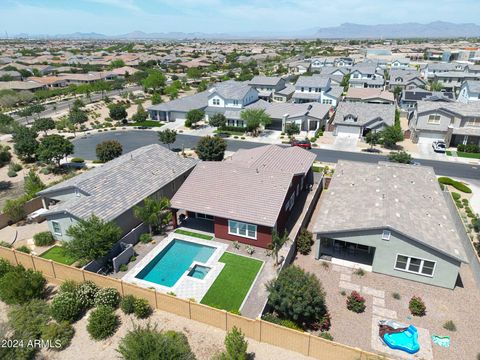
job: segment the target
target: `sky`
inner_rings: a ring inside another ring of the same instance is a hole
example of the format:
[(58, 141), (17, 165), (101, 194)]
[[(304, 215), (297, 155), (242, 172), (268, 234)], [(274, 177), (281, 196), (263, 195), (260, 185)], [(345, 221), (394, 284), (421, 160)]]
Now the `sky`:
[(76, 32), (94, 32), (110, 35), (123, 34), (138, 30), (146, 32), (194, 32), (239, 34), (298, 31), (320, 27), (336, 26), (346, 22), (362, 24), (381, 24), (415, 22), (426, 23), (439, 20), (461, 23), (479, 23), (480, 0), (341, 0), (337, 1), (313, 0), (0, 0), (0, 33), (19, 34), (66, 34)]

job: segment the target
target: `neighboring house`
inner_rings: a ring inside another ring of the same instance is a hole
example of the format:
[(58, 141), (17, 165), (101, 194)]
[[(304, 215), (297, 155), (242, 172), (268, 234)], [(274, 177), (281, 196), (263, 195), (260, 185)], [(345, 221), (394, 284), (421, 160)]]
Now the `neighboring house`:
[(420, 72), (414, 70), (410, 70), (392, 69), (390, 72), (390, 78), (388, 82), (389, 89), (393, 91), (396, 87), (403, 89), (413, 89), (418, 87), (422, 87), (426, 86), (426, 82), (421, 78)]
[(324, 67), (333, 67), (335, 64), (335, 58), (333, 58), (329, 57), (331, 58), (315, 58), (311, 59), (311, 71), (313, 72), (318, 70)]
[(185, 120), (187, 112), (194, 109), (204, 110), (208, 104), (209, 91), (204, 91), (202, 92), (167, 102), (147, 107), (150, 117), (153, 120), (171, 122), (178, 120)]
[(20, 91), (25, 90), (34, 91), (32, 92), (39, 90), (44, 89), (47, 87), (43, 84), (41, 84), (34, 81), (0, 81), (0, 90), (9, 90)]
[(463, 82), (460, 88), (460, 89), (457, 101), (461, 102), (466, 103), (470, 101), (479, 101), (480, 99), (480, 80), (468, 80), (464, 82)]
[(9, 81), (20, 81), (22, 80), (22, 76), (21, 75), (18, 71), (12, 70), (0, 70), (0, 81), (3, 81), (3, 79), (7, 79)]
[(271, 104), (265, 108), (266, 113), (271, 117), (272, 123), (266, 128), (272, 130), (285, 131), (286, 124), (291, 123), (296, 123), (299, 127), (301, 131), (315, 131), (327, 125), (327, 123), (333, 110), (333, 106), (331, 105), (317, 103), (304, 103), (300, 104), (290, 103), (277, 103)]
[(301, 194), (313, 183), (312, 165), (316, 155), (306, 150), (295, 147), (280, 147), (273, 144), (252, 149), (239, 150), (230, 160), (219, 162), (200, 162), (170, 201), (176, 221), (180, 211), (186, 212), (187, 217), (185, 223), (187, 227), (190, 219), (196, 218), (196, 222), (201, 222), (213, 232), (216, 238), (230, 240), (260, 247), (267, 248), (272, 240), (272, 230), (283, 232), (286, 228), (289, 217), (298, 200), (302, 198)]
[(197, 163), (194, 159), (182, 157), (160, 145), (154, 144), (145, 146), (110, 161), (103, 165), (43, 190), (39, 194), (42, 199), (46, 211), (43, 215), (47, 219), (48, 227), (54, 236), (56, 240), (69, 241), (69, 237), (66, 233), (69, 227), (75, 224), (80, 220), (86, 220), (93, 214), (106, 221), (112, 221), (120, 227), (124, 236), (141, 222), (133, 214), (134, 205), (140, 205), (145, 198), (150, 197), (157, 198), (166, 197), (171, 198), (180, 187)]
[(392, 92), (381, 89), (375, 88), (349, 88), (345, 96), (344, 101), (349, 102), (362, 102), (366, 103), (389, 104), (395, 104), (394, 94)]
[(332, 263), (360, 266), (374, 272), (446, 288), (453, 289), (456, 285), (461, 263), (467, 263), (466, 255), (458, 232), (465, 230), (457, 228), (451, 216), (458, 216), (446, 202), (450, 195), (441, 191), (434, 170), (428, 167), (382, 162), (375, 164), (339, 161), (329, 187), (312, 220), (315, 243), (315, 258), (332, 261)]
[(333, 123), (333, 134), (337, 136), (364, 137), (369, 131), (381, 131), (387, 126), (392, 126), (395, 121), (395, 105), (363, 103), (353, 102), (340, 102), (335, 112)]
[(107, 72), (93, 72), (85, 74), (78, 73), (74, 74), (59, 74), (58, 76), (67, 82), (67, 84), (84, 84), (91, 83), (102, 80), (113, 80), (118, 76), (114, 73), (109, 71)]
[(409, 122), (409, 127), (411, 131), (411, 138), (414, 143), (431, 143), (435, 140), (440, 139), (445, 141), (447, 146), (455, 146), (459, 144), (471, 144), (480, 145), (480, 102), (471, 102), (467, 103), (457, 102), (447, 102), (417, 101), (417, 108), (414, 112)]
[(248, 84), (255, 89), (258, 93), (259, 98), (267, 101), (271, 101), (276, 94), (277, 93), (285, 88), (285, 80), (280, 77), (256, 76), (251, 80), (250, 80)]
[(433, 80), (441, 84), (444, 90), (449, 91), (455, 92), (460, 89), (461, 85), (466, 81), (471, 80), (480, 80), (480, 74), (474, 73), (470, 73), (459, 71), (454, 71), (450, 72), (445, 72), (439, 73), (434, 75)]
[(420, 88), (413, 88), (415, 89), (403, 90), (402, 95), (400, 101), (400, 106), (403, 110), (410, 111), (416, 110), (415, 109), (418, 101), (424, 100), (427, 101), (441, 101), (448, 102), (455, 101), (455, 95), (451, 92), (434, 92)]
[(337, 67), (346, 68), (350, 68), (355, 65), (354, 64), (355, 62), (353, 58), (349, 57), (340, 57), (342, 58), (337, 58), (335, 61), (335, 66)]
[(330, 77), (318, 74), (315, 74), (311, 76), (300, 76), (295, 84), (295, 91), (292, 97), (295, 103), (319, 102), (321, 103), (336, 106), (344, 89), (338, 86), (332, 86)]
[(408, 69), (410, 64), (410, 60), (406, 58), (398, 58), (391, 63), (391, 69)]
[(302, 74), (311, 70), (311, 64), (309, 61), (299, 60), (300, 61), (295, 61), (288, 64), (288, 69), (290, 73), (297, 74)]
[(362, 63), (354, 66), (351, 71), (349, 83), (349, 87), (375, 88), (380, 88), (384, 86), (384, 80), (383, 69), (375, 63)]
[(67, 82), (64, 78), (56, 76), (49, 76), (37, 77), (31, 76), (33, 77), (29, 77), (29, 81), (34, 81), (40, 84), (44, 85), (49, 88), (65, 87), (67, 86)]
[(429, 81), (434, 79), (435, 75), (446, 72), (464, 71), (466, 69), (466, 65), (465, 64), (453, 63), (428, 63), (423, 69), (423, 77)]
[(273, 102), (283, 102), (281, 103), (287, 102), (291, 99), (295, 91), (295, 86), (294, 86), (290, 84), (286, 84), (285, 88), (281, 90), (276, 92), (273, 96)]
[(124, 77), (123, 78), (127, 76), (132, 75), (141, 70), (139, 70), (129, 66), (124, 66), (122, 67), (113, 69), (111, 72), (120, 77)]
[(345, 67), (340, 68), (332, 67), (325, 67), (320, 69), (320, 74), (323, 76), (330, 78), (332, 87), (334, 85), (340, 86), (345, 76), (345, 75), (349, 74), (349, 69)]

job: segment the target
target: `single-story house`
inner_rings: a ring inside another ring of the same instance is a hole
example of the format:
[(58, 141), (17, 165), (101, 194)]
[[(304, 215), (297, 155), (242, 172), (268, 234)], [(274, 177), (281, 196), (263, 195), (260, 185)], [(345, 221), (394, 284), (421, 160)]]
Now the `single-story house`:
[(347, 92), (344, 99), (347, 102), (362, 102), (366, 103), (389, 104), (395, 104), (394, 94), (389, 91), (377, 88), (354, 88), (350, 87)]
[(182, 157), (158, 144), (153, 144), (142, 147), (108, 162), (100, 167), (95, 168), (79, 175), (43, 190), (39, 194), (42, 198), (44, 207), (47, 211), (43, 214), (47, 220), (49, 229), (57, 240), (69, 241), (70, 237), (65, 233), (69, 227), (75, 224), (81, 219), (86, 220), (93, 214), (106, 221), (111, 221), (115, 223), (121, 228), (123, 236), (139, 224), (140, 220), (133, 216), (133, 207), (142, 203), (145, 198), (149, 197), (160, 198), (164, 197), (171, 198), (180, 187), (197, 163), (197, 160)]
[(323, 196), (312, 219), (315, 242), (315, 257), (350, 266), (361, 266), (371, 271), (401, 278), (452, 289), (456, 285), (461, 263), (467, 263), (467, 258), (458, 231), (452, 216), (459, 216), (447, 205), (445, 196), (451, 195), (442, 192), (432, 168), (428, 167), (382, 162), (375, 164), (343, 161), (339, 161), (328, 190)]
[(296, 147), (283, 148), (273, 144), (252, 149), (241, 149), (228, 160), (220, 162), (200, 162), (170, 201), (174, 214), (174, 224), (179, 221), (188, 227), (189, 219), (206, 223), (217, 238), (229, 240), (266, 248), (271, 244), (273, 230), (280, 232), (284, 231), (289, 217), (302, 192), (313, 182), (312, 166), (316, 155), (306, 150)]

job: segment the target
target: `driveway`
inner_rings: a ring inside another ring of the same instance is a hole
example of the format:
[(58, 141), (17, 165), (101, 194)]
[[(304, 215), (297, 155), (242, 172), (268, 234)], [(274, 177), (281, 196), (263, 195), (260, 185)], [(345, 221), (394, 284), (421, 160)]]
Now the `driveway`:
[(419, 155), (421, 158), (433, 160), (441, 160), (445, 161), (446, 159), (446, 154), (442, 153), (436, 153), (433, 149), (431, 144), (427, 143), (419, 143), (418, 146)]
[(336, 136), (332, 149), (336, 150), (345, 151), (356, 151), (357, 149), (356, 145), (359, 139), (356, 135), (348, 135), (344, 134), (342, 135), (340, 134)]

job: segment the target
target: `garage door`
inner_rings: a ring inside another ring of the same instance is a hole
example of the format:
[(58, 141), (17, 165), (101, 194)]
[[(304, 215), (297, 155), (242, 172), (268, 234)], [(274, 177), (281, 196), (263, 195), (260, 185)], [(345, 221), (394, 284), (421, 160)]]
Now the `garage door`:
[(337, 136), (341, 136), (358, 137), (360, 136), (360, 127), (352, 126), (339, 125), (337, 126), (337, 130), (336, 132)]
[(272, 121), (270, 125), (266, 126), (266, 129), (282, 131), (282, 120), (280, 119), (272, 119)]
[(443, 133), (433, 132), (420, 132), (419, 136), (418, 137), (418, 143), (423, 144), (428, 143), (426, 144), (430, 144), (435, 140), (442, 140), (445, 138), (444, 137)]

